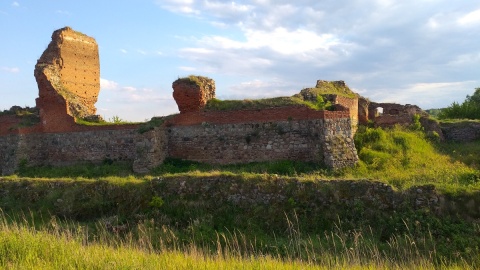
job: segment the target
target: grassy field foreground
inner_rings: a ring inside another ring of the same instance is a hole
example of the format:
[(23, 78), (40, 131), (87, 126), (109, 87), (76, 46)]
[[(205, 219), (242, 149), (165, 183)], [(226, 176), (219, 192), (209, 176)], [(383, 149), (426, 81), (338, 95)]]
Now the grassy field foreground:
[[(0, 227), (0, 268), (5, 269), (413, 269), (431, 269), (439, 267), (453, 269), (476, 269), (470, 262), (460, 260), (455, 263), (444, 261), (434, 262), (434, 255), (424, 255), (420, 250), (432, 240), (423, 239), (417, 243), (414, 237), (406, 235), (401, 238), (392, 238), (388, 243), (390, 250), (386, 253), (359, 232), (349, 235), (339, 230), (324, 235), (324, 245), (316, 247), (311, 241), (304, 242), (298, 233), (291, 236), (288, 256), (277, 256), (252, 250), (247, 253), (243, 250), (245, 246), (241, 235), (230, 237), (220, 234), (216, 243), (218, 248), (214, 254), (211, 250), (204, 250), (193, 242), (181, 247), (154, 249), (154, 242), (163, 239), (153, 239), (149, 232), (145, 231), (137, 238), (130, 236), (122, 237), (103, 234), (96, 240), (91, 240), (83, 227), (61, 224), (53, 220), (39, 229), (23, 220), (12, 224), (2, 219)], [(303, 259), (295, 254), (299, 252), (306, 255)]]
[[(236, 269), (395, 268), (443, 268), (474, 269), (480, 266), (480, 183), (478, 142), (466, 144), (439, 143), (422, 132), (397, 127), (390, 130), (360, 128), (355, 140), (361, 162), (355, 168), (332, 172), (316, 164), (285, 161), (219, 167), (178, 160), (168, 160), (147, 176), (133, 175), (128, 166), (107, 162), (102, 165), (87, 165), (64, 168), (33, 167), (23, 164), (18, 175), (0, 180), (0, 206), (5, 212), (0, 230), (0, 261), (3, 268), (33, 268), (37, 264), (57, 269), (74, 268), (118, 269), (157, 268), (190, 269)], [(439, 207), (416, 207), (418, 190), (425, 185), (442, 201)]]

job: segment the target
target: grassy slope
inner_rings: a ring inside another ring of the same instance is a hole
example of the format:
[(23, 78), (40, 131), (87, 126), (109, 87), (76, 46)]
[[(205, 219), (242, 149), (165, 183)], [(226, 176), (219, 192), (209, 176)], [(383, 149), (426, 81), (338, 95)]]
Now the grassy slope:
[[(450, 193), (480, 190), (480, 171), (467, 165), (475, 165), (473, 161), (468, 164), (463, 163), (464, 159), (452, 154), (449, 150), (453, 144), (445, 143), (431, 143), (423, 132), (417, 131), (411, 131), (397, 127), (391, 130), (387, 130), (367, 128), (358, 133), (355, 140), (361, 162), (356, 168), (345, 170), (343, 176), (356, 177), (364, 177), (372, 179), (379, 179), (400, 188), (423, 184), (432, 184), (444, 191)], [(474, 145), (479, 146), (479, 142), (464, 146), (456, 145), (466, 156), (478, 156), (475, 151)]]

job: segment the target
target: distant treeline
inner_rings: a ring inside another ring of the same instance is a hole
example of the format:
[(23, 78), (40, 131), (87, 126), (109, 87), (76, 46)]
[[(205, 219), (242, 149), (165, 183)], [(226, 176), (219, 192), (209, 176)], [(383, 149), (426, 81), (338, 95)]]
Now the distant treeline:
[(475, 89), (474, 95), (467, 95), (465, 101), (462, 103), (453, 102), (451, 105), (446, 108), (440, 109), (431, 109), (426, 111), (432, 116), (441, 119), (480, 119), (480, 87)]

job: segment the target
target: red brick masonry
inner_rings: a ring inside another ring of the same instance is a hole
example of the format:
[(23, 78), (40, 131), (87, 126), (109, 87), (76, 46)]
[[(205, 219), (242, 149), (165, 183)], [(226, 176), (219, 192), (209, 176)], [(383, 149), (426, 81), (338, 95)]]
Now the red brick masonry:
[(291, 107), (271, 108), (256, 110), (221, 111), (211, 111), (189, 112), (178, 115), (168, 121), (166, 124), (184, 126), (202, 124), (200, 123), (222, 124), (237, 123), (260, 122), (268, 122), (292, 120), (326, 119), (332, 119), (349, 118), (350, 114), (349, 111), (318, 111), (299, 106), (295, 107)]

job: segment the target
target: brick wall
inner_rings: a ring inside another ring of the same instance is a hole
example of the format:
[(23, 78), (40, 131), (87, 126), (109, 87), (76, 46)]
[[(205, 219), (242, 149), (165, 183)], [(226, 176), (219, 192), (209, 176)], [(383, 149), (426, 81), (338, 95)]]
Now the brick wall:
[(167, 122), (169, 147), (167, 156), (209, 163), (225, 164), (280, 160), (295, 160), (319, 162), (333, 168), (351, 166), (359, 160), (354, 146), (349, 112), (316, 111), (301, 107), (288, 107), (290, 108), (224, 112), (205, 112), (182, 114)]
[(337, 95), (336, 98), (336, 103), (345, 107), (349, 109), (349, 115), (351, 119), (351, 123), (354, 134), (356, 132), (359, 120), (358, 119), (358, 105), (359, 101), (357, 97), (353, 98), (349, 98)]
[[(138, 125), (100, 126), (83, 126), (71, 123), (62, 128), (63, 132), (45, 132), (40, 129), (42, 125), (26, 128), (14, 129), (17, 134), (0, 134), (0, 168), (2, 174), (12, 174), (21, 160), (26, 160), (28, 165), (49, 165), (60, 166), (87, 162), (100, 163), (107, 159), (122, 161), (132, 163), (135, 171), (146, 173), (150, 169), (161, 164), (167, 156), (210, 163), (219, 163), (223, 164), (279, 160), (295, 160), (319, 162), (333, 168), (338, 168), (355, 165), (358, 158), (352, 138), (351, 124), (348, 111), (316, 111), (301, 107), (282, 108), (245, 111), (219, 112), (201, 112), (181, 114), (166, 122), (164, 126), (142, 134), (138, 133)], [(17, 123), (9, 118), (2, 118), (5, 123)]]
[(272, 108), (257, 110), (218, 111), (211, 111), (207, 112), (203, 111), (197, 112), (190, 112), (179, 114), (167, 122), (167, 125), (192, 125), (204, 123), (226, 124), (231, 123), (258, 122), (278, 121), (295, 120), (322, 119), (332, 119), (345, 118), (349, 116), (349, 111), (317, 111), (301, 106), (295, 107)]
[(297, 160), (323, 162), (323, 136), (322, 132), (323, 120), (285, 121), (258, 123), (214, 124), (207, 123), (198, 125), (172, 127), (168, 129), (169, 151), (169, 157), (185, 159), (208, 163), (227, 164), (260, 161), (285, 160)]
[[(25, 160), (28, 165), (38, 166), (45, 165), (61, 166), (87, 162), (100, 163), (107, 159), (111, 160), (128, 162), (129, 163), (137, 162), (137, 168), (151, 168), (160, 164), (165, 158), (167, 141), (156, 130), (142, 134), (138, 133), (137, 129), (123, 129), (118, 130), (95, 130), (79, 132), (59, 133), (43, 133), (15, 134), (0, 136), (0, 170), (3, 175), (13, 173), (21, 160)], [(148, 157), (147, 161), (144, 160)]]

